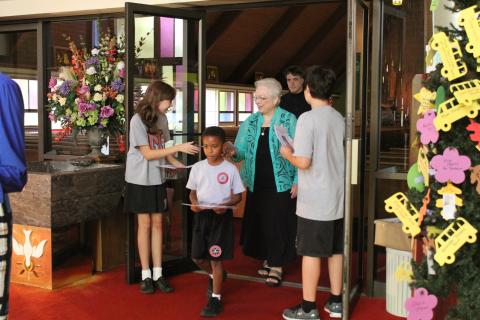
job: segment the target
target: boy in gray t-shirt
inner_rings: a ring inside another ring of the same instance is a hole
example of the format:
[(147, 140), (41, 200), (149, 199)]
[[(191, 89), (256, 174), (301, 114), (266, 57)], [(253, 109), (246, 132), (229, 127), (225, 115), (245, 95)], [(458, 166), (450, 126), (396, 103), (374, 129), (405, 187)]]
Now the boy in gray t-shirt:
[(294, 151), (287, 147), (282, 147), (279, 153), (293, 165), (298, 168), (297, 231), (297, 253), (303, 256), (302, 262), (303, 276), (302, 280), (303, 290), (303, 303), (285, 310), (283, 314), (283, 319), (320, 319), (316, 305), (316, 294), (320, 273), (321, 257), (328, 257), (329, 274), (331, 282), (331, 295), (324, 309), (333, 318), (342, 318), (342, 302), (341, 298), (342, 284), (343, 249), (344, 182), (344, 141), (345, 127), (344, 118), (331, 106), (329, 102), (335, 82), (335, 75), (333, 71), (316, 66), (312, 66), (307, 70), (305, 94), (306, 101), (312, 106), (312, 110), (301, 115), (298, 120), (295, 134)]

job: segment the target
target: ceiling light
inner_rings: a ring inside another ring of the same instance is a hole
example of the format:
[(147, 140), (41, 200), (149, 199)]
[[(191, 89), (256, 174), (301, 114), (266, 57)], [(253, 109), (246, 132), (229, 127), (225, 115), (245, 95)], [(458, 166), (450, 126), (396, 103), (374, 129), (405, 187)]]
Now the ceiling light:
[(401, 0), (392, 0), (392, 4), (395, 6), (401, 6), (403, 1)]

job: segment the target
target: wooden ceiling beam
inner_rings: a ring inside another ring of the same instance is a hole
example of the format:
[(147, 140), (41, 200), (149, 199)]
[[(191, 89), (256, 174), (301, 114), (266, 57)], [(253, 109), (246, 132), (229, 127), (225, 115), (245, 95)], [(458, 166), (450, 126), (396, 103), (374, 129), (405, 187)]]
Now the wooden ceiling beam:
[(207, 40), (206, 50), (207, 54), (214, 44), (228, 28), (231, 24), (232, 25), (237, 18), (243, 11), (226, 11), (220, 15), (212, 26), (208, 28), (207, 33), (206, 42)]
[(347, 9), (345, 4), (340, 4), (336, 10), (332, 13), (325, 23), (321, 24), (315, 31), (309, 39), (305, 41), (303, 46), (296, 52), (282, 70), (291, 65), (303, 65), (305, 60), (314, 50), (318, 46), (324, 41), (326, 37), (337, 25), (347, 13)]
[(290, 25), (300, 14), (305, 8), (304, 6), (295, 6), (288, 8), (285, 12), (269, 30), (265, 32), (264, 36), (259, 40), (255, 46), (246, 56), (242, 63), (237, 66), (228, 78), (227, 82), (235, 82), (235, 80), (239, 80), (244, 83), (249, 77), (253, 71), (253, 69), (258, 62), (266, 53), (271, 46), (277, 41), (282, 40), (281, 36), (287, 30)]

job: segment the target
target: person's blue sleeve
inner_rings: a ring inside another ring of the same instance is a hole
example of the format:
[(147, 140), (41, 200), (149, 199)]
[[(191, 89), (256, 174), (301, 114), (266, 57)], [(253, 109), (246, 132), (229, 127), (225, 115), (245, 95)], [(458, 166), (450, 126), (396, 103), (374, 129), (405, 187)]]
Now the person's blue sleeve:
[(21, 191), (26, 183), (27, 179), (27, 170), (24, 151), (25, 144), (24, 137), (24, 109), (21, 91), (16, 83), (0, 74), (0, 202), (4, 202), (4, 193), (15, 192)]

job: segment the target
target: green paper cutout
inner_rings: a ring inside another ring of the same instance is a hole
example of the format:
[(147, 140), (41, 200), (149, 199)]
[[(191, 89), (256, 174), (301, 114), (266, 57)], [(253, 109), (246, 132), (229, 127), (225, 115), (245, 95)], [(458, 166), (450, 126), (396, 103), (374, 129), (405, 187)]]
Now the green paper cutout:
[(444, 102), (446, 99), (445, 87), (441, 86), (437, 89), (436, 94), (435, 104), (435, 108), (437, 112), (438, 115), (438, 109), (440, 104)]
[(436, 10), (437, 9), (439, 0), (432, 0), (431, 3), (430, 7), (430, 11), (432, 11), (432, 12)]
[(407, 184), (410, 190), (411, 189), (415, 188), (418, 192), (423, 192), (425, 188), (424, 183), (424, 179), (422, 174), (418, 169), (418, 164), (414, 163), (410, 168), (407, 174)]

